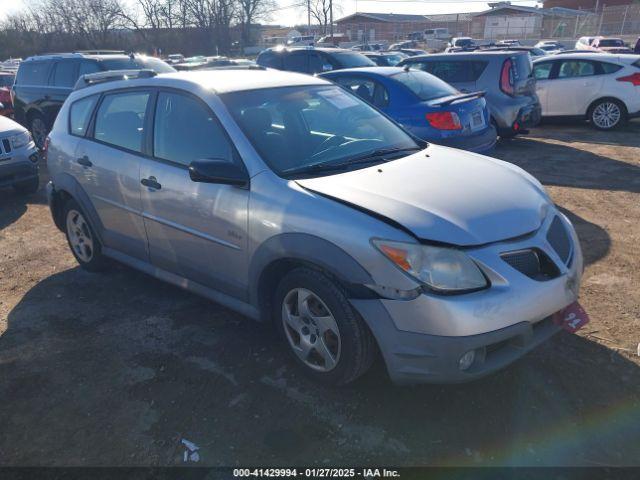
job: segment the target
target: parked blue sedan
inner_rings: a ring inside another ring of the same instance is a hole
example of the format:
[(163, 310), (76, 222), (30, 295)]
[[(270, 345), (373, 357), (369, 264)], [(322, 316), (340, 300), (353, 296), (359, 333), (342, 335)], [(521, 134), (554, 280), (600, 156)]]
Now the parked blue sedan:
[(439, 144), (476, 152), (486, 153), (495, 146), (497, 134), (495, 128), (491, 123), (487, 105), (482, 92), (463, 94), (445, 82), (427, 72), (396, 67), (368, 67), (362, 68), (331, 71), (319, 75), (347, 88), (382, 111), (416, 136), (424, 140)]

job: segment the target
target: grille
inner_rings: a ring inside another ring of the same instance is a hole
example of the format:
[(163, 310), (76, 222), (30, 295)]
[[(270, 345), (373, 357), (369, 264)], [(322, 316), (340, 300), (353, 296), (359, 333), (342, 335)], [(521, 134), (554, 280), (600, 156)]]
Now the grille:
[(11, 145), (9, 139), (3, 139), (2, 142), (2, 151), (0, 151), (0, 153), (2, 153), (9, 154), (11, 151)]
[(546, 236), (547, 240), (552, 247), (564, 263), (568, 262), (571, 251), (571, 242), (567, 230), (558, 216), (556, 216), (550, 226)]
[(549, 280), (558, 276), (560, 272), (556, 266), (545, 253), (538, 249), (527, 249), (510, 252), (502, 253), (501, 258), (512, 267), (528, 277), (538, 281), (542, 281)]

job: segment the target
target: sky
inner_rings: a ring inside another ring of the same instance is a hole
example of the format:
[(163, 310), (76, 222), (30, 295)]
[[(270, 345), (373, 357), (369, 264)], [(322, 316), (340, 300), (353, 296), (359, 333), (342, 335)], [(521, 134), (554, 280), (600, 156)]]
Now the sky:
[[(431, 0), (334, 0), (334, 19), (357, 12), (400, 13), (426, 15), (430, 14), (476, 12), (485, 10), (489, 8), (487, 3), (480, 0), (464, 0), (439, 2)], [(273, 12), (271, 20), (267, 23), (289, 26), (297, 24), (306, 24), (307, 15), (303, 6), (290, 7), (304, 2), (306, 0), (276, 0), (278, 4), (278, 10)], [(0, 20), (8, 13), (17, 11), (25, 5), (28, 0), (0, 0)], [(510, 0), (515, 4), (526, 6), (536, 6), (536, 1), (520, 0)], [(135, 0), (123, 0), (131, 5), (135, 5)]]

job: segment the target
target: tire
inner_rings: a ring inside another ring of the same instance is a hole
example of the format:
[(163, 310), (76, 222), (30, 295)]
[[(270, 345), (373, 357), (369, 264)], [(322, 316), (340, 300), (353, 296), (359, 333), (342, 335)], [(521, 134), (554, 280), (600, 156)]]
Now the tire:
[(37, 192), (39, 187), (39, 179), (37, 176), (27, 181), (17, 183), (12, 186), (18, 192), (24, 194), (33, 194)]
[[(348, 384), (366, 372), (372, 365), (376, 349), (373, 337), (366, 324), (350, 305), (343, 289), (323, 273), (307, 268), (298, 268), (288, 273), (280, 282), (275, 292), (273, 317), (285, 347), (302, 370), (315, 381), (329, 385), (336, 386)], [(301, 301), (306, 312), (301, 315), (298, 306)]]
[(616, 129), (626, 124), (628, 119), (628, 113), (624, 104), (618, 100), (614, 99), (602, 99), (597, 101), (589, 108), (588, 115), (588, 119), (597, 130), (608, 131)]
[(70, 248), (74, 256), (81, 267), (88, 271), (95, 272), (104, 270), (107, 264), (107, 259), (102, 254), (101, 249), (101, 245), (90, 224), (84, 212), (75, 200), (71, 199), (65, 203), (62, 217), (65, 234)]
[(41, 151), (44, 147), (46, 138), (49, 132), (46, 122), (43, 116), (39, 114), (34, 114), (29, 122), (29, 129), (37, 148)]

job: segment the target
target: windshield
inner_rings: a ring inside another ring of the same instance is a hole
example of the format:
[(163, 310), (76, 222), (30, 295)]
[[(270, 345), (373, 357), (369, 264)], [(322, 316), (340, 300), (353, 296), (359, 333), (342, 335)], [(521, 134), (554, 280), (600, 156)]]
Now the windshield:
[(362, 54), (355, 52), (332, 52), (331, 55), (334, 60), (339, 63), (342, 68), (352, 68), (373, 66), (377, 65), (371, 60)]
[(417, 70), (409, 70), (411, 71), (398, 73), (391, 76), (393, 79), (398, 81), (407, 87), (417, 96), (422, 100), (426, 101), (447, 96), (455, 95), (459, 93), (455, 88), (442, 80), (426, 72)]
[(271, 169), (283, 177), (299, 174), (319, 166), (318, 171), (332, 165), (356, 160), (380, 150), (420, 149), (415, 141), (405, 132), (395, 124), (359, 98), (336, 86), (299, 86), (235, 92), (221, 95), (222, 100), (247, 137)]
[(624, 46), (624, 42), (622, 40), (618, 39), (603, 39), (599, 41), (598, 46), (601, 47), (622, 47)]
[(126, 58), (106, 59), (102, 60), (102, 63), (107, 70), (125, 70), (150, 69), (158, 73), (171, 73), (177, 71), (161, 60), (151, 57), (137, 56), (133, 58)]

